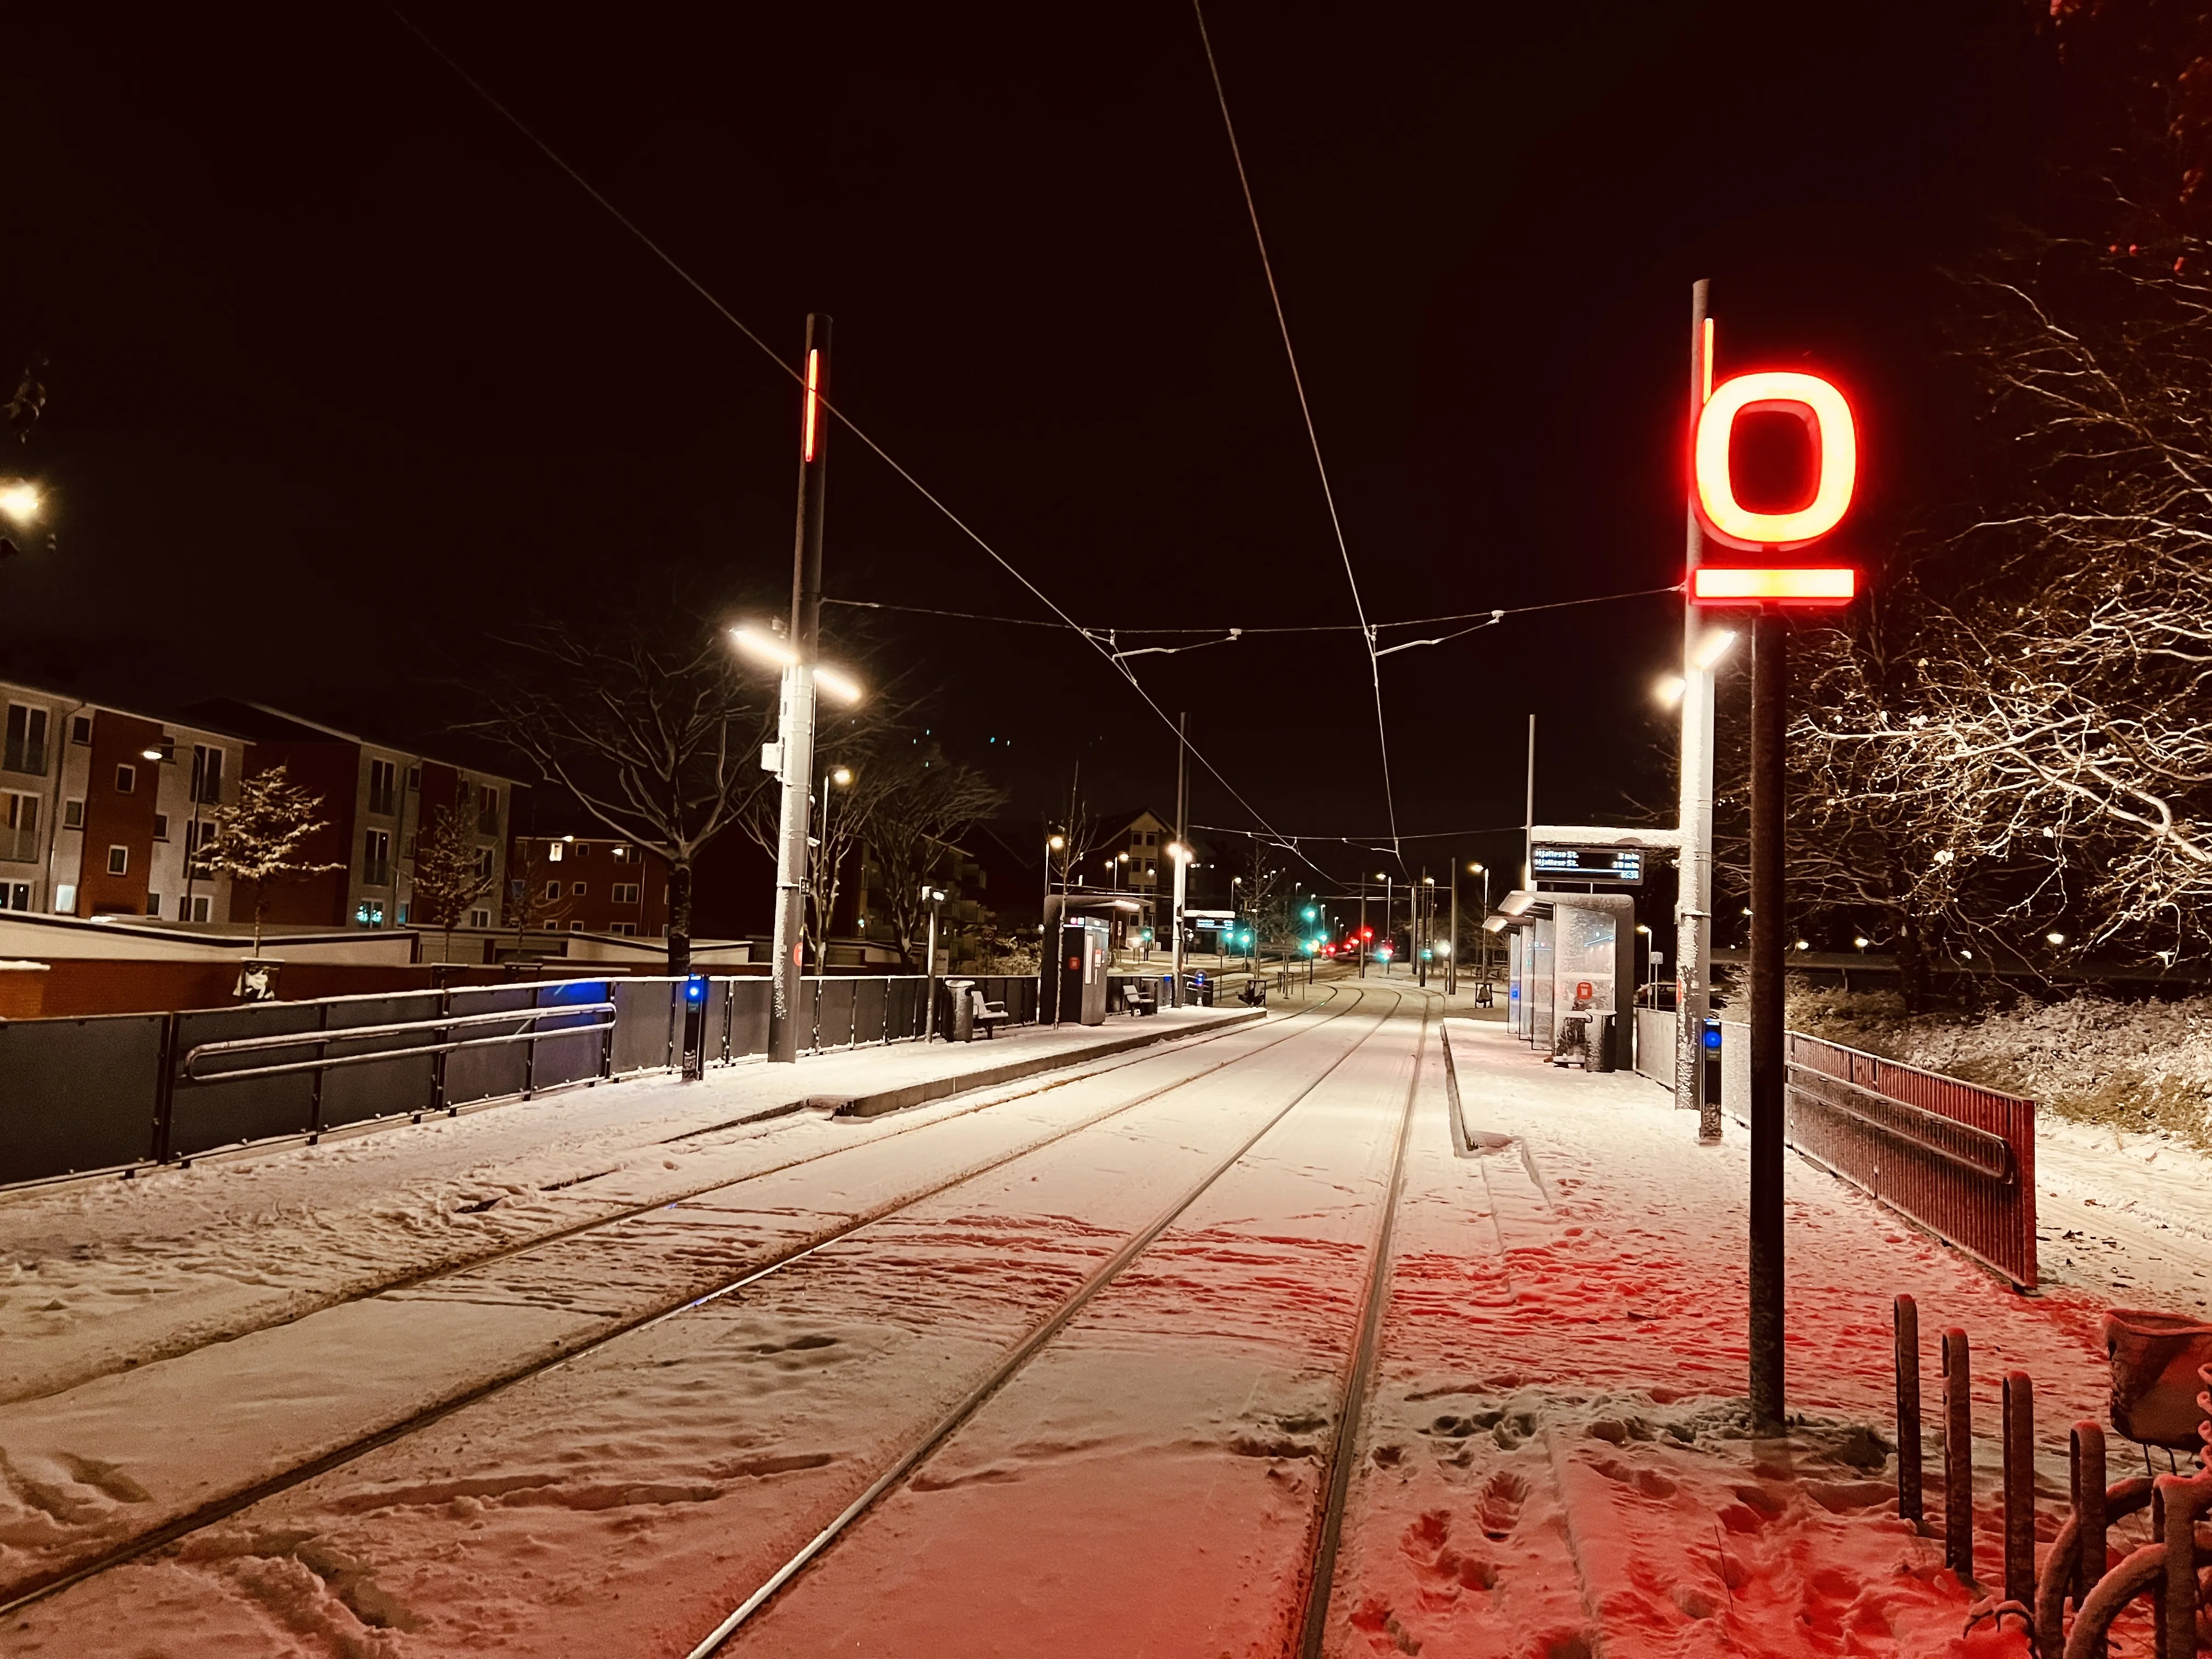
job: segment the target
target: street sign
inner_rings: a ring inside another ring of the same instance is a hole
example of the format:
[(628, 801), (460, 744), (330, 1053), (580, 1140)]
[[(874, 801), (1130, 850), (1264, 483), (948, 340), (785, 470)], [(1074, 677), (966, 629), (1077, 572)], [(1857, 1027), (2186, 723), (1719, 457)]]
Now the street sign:
[[(1833, 384), (1819, 376), (1793, 370), (1739, 374), (1715, 388), (1698, 410), (1692, 441), (1692, 504), (1700, 530), (1711, 541), (1759, 557), (1748, 566), (1698, 562), (1691, 574), (1691, 599), (1696, 604), (1726, 605), (1839, 605), (1856, 597), (1856, 571), (1847, 565), (1788, 557), (1836, 529), (1850, 506), (1856, 486), (1857, 448), (1854, 418), (1849, 403)], [(1738, 498), (1732, 466), (1732, 441), (1741, 416), (1765, 413), (1791, 415), (1803, 422), (1814, 449), (1815, 482), (1811, 500), (1784, 512), (1765, 512), (1746, 507)]]
[(1538, 843), (1531, 850), (1533, 873), (1536, 879), (1585, 881), (1624, 885), (1641, 885), (1644, 878), (1644, 855), (1643, 849)]

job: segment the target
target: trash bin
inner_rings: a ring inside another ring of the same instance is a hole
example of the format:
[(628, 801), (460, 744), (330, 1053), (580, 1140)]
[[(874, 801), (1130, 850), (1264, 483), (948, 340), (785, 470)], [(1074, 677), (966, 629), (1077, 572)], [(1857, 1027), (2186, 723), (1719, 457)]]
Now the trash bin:
[(949, 979), (944, 982), (951, 1000), (951, 1024), (948, 1037), (950, 1041), (965, 1043), (973, 1040), (975, 1003), (971, 994), (975, 981), (963, 979)]
[(1615, 1044), (1620, 1026), (1618, 1014), (1601, 1012), (1594, 1016), (1590, 1041), (1589, 1071), (1610, 1073), (1617, 1069)]
[(1214, 1006), (1215, 984), (1206, 974), (1200, 973), (1185, 976), (1182, 1002), (1186, 1006), (1211, 1007)]

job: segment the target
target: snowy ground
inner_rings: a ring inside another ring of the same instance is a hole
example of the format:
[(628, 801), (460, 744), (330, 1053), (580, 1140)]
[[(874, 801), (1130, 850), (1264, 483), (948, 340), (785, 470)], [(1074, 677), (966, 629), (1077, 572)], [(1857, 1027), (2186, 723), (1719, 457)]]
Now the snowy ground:
[[(1651, 1654), (2019, 1653), (2017, 1637), (1958, 1638), (1970, 1594), (1896, 1517), (1889, 1461), (1891, 1297), (1917, 1296), (1927, 1343), (1956, 1322), (1976, 1345), (1984, 1577), (1996, 1570), (1996, 1379), (2012, 1364), (2035, 1376), (2047, 1536), (2063, 1504), (2064, 1426), (2103, 1408), (2099, 1292), (2077, 1279), (2024, 1298), (1802, 1160), (1789, 1163), (1791, 1436), (1754, 1440), (1741, 1419), (1745, 1144), (1706, 1148), (1650, 1082), (1542, 1066), (1496, 1024), (1450, 1022), (1468, 1141), (1455, 1131), (1443, 1079), (1438, 1003), (1402, 981), (1322, 987), (1314, 1012), (1227, 1032), (999, 1103), (949, 1103), (863, 1126), (804, 1116), (677, 1140), (681, 1097), (655, 1133), (596, 1119), (558, 1146), (426, 1160), (391, 1182), (335, 1158), (334, 1204), (386, 1219), (396, 1261), (477, 1261), (406, 1289), (330, 1303), (329, 1286), (391, 1265), (301, 1266), (319, 1200), (278, 1210), (268, 1240), (240, 1218), (260, 1161), (157, 1194), (175, 1284), (163, 1325), (121, 1297), (98, 1331), (7, 1356), (0, 1566), (15, 1583), (581, 1342), (599, 1345), (7, 1619), (0, 1653), (151, 1656), (684, 1653), (1150, 1224), (1167, 1229), (727, 1646), (730, 1653), (1273, 1655), (1294, 1650), (1354, 1335), (1401, 1122), (1410, 1126), (1376, 1381), (1363, 1414), (1327, 1630), (1329, 1653), (1583, 1659)], [(2186, 1274), (2205, 1245), (2184, 1174), (2115, 1167), (2086, 1144), (2045, 1164), (2045, 1214), (2117, 1186), (2140, 1200), (2106, 1230), (2131, 1257), (2145, 1228)], [(126, 1368), (116, 1332), (209, 1331), (301, 1295), (325, 1301), (242, 1336)], [(125, 1197), (86, 1206), (89, 1274), (136, 1246)], [(734, 1294), (599, 1343), (626, 1320), (831, 1239)], [(39, 1220), (42, 1277), (75, 1249), (67, 1211)], [(626, 1221), (561, 1238), (583, 1191)], [(467, 1190), (505, 1197), (471, 1216), (423, 1206)]]

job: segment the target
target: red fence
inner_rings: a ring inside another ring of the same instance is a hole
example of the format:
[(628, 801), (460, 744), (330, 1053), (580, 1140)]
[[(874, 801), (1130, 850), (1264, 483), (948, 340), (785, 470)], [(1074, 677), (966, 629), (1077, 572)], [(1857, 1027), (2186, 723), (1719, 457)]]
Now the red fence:
[(1787, 1135), (1795, 1147), (2023, 1287), (2037, 1284), (2033, 1102), (1792, 1031), (1788, 1036)]

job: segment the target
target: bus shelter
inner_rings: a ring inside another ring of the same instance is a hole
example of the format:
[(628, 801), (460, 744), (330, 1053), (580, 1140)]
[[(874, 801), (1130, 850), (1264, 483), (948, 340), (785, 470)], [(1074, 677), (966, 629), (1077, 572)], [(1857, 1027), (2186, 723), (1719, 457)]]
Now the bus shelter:
[(1506, 937), (1509, 1030), (1543, 1054), (1557, 1051), (1565, 1017), (1577, 1013), (1589, 1017), (1592, 1069), (1624, 1069), (1632, 1066), (1633, 1024), (1630, 1013), (1635, 984), (1634, 900), (1626, 895), (1516, 890), (1507, 895), (1484, 923), (1486, 929)]

